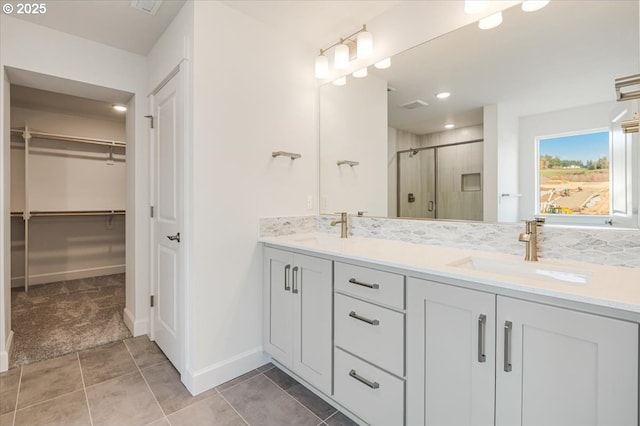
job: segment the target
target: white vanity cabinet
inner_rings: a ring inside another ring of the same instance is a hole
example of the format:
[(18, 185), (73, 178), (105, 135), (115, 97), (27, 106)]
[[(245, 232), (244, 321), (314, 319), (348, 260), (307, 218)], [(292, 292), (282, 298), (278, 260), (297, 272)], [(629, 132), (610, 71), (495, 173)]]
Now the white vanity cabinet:
[(332, 261), (277, 249), (265, 246), (263, 261), (263, 347), (273, 358), (327, 395), (331, 395), (332, 373)]
[(488, 426), (494, 424), (495, 342), (495, 295), (414, 278), (407, 278), (407, 425), (427, 425)]
[(535, 303), (497, 296), (496, 426), (531, 425), (572, 425), (589, 426), (601, 425), (638, 426), (638, 324)]
[(407, 287), (407, 425), (487, 425), (506, 426), (529, 425), (561, 426), (572, 425), (601, 425), (638, 426), (638, 324), (571, 310), (408, 277)]
[(336, 400), (370, 425), (404, 425), (405, 351), (404, 275), (340, 262), (334, 262), (335, 305), (334, 312), (335, 341), (334, 396)]

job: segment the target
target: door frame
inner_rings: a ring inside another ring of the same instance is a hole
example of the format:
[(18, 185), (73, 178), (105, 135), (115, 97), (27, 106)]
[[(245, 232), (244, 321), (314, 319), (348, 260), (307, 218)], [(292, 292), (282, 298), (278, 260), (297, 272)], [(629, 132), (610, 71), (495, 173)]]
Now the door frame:
[[(187, 236), (180, 244), (182, 249), (178, 254), (183, 268), (178, 278), (184, 288), (182, 304), (178, 308), (176, 315), (183, 317), (179, 321), (182, 325), (179, 337), (182, 365), (174, 366), (184, 375), (189, 365), (188, 358), (189, 353), (187, 343), (189, 339), (188, 333), (189, 327), (187, 323), (189, 319), (187, 315), (189, 303), (189, 284), (187, 263), (190, 244), (189, 245), (191, 230), (188, 212), (188, 202), (191, 198), (189, 176), (185, 170), (189, 170), (191, 145), (189, 94), (189, 69), (187, 60), (181, 60), (150, 93), (148, 97), (149, 110), (152, 117), (155, 109), (155, 96), (169, 81), (176, 77), (181, 79), (180, 83), (183, 91), (184, 118), (183, 127), (183, 159), (182, 170), (183, 174), (182, 187), (178, 189), (178, 194), (181, 194), (180, 201), (183, 206), (182, 228), (181, 237)], [(156, 238), (155, 234), (156, 220), (156, 211), (154, 217), (150, 217), (149, 224), (149, 275), (150, 279), (149, 298), (156, 296), (158, 285), (155, 252)], [(149, 135), (149, 208), (156, 208), (156, 183), (154, 171), (156, 166), (155, 156), (156, 152), (156, 130), (150, 128)], [(155, 341), (156, 326), (155, 321), (155, 306), (149, 309), (149, 339)]]

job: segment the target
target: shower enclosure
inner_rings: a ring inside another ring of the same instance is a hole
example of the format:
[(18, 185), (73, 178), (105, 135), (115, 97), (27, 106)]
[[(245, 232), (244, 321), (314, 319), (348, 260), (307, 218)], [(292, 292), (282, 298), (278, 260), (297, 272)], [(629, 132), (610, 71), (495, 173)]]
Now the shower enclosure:
[(398, 190), (397, 205), (398, 217), (468, 220), (483, 221), (482, 173), (483, 165), (483, 141), (472, 141), (448, 145), (417, 148), (397, 152), (398, 169)]

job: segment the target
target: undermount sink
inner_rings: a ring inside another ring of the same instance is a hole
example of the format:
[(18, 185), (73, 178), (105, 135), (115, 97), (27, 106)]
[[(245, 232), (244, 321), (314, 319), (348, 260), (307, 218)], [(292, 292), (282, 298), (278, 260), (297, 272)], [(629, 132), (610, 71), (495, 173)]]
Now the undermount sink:
[(514, 277), (527, 278), (548, 281), (559, 281), (572, 284), (588, 284), (591, 279), (591, 273), (573, 268), (569, 268), (559, 265), (551, 265), (539, 262), (521, 262), (501, 260), (481, 257), (468, 257), (451, 263), (448, 265), (468, 269), (493, 273)]

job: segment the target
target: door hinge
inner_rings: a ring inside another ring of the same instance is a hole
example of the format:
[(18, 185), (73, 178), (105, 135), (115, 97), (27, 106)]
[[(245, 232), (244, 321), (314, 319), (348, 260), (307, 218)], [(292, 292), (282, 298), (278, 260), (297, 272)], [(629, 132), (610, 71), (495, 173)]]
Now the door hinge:
[(154, 297), (152, 294), (150, 297), (150, 307), (154, 307)]
[(154, 117), (151, 115), (146, 115), (143, 117), (150, 119), (150, 128), (153, 129), (154, 127)]
[(150, 217), (153, 218), (154, 216), (154, 206), (150, 206)]

